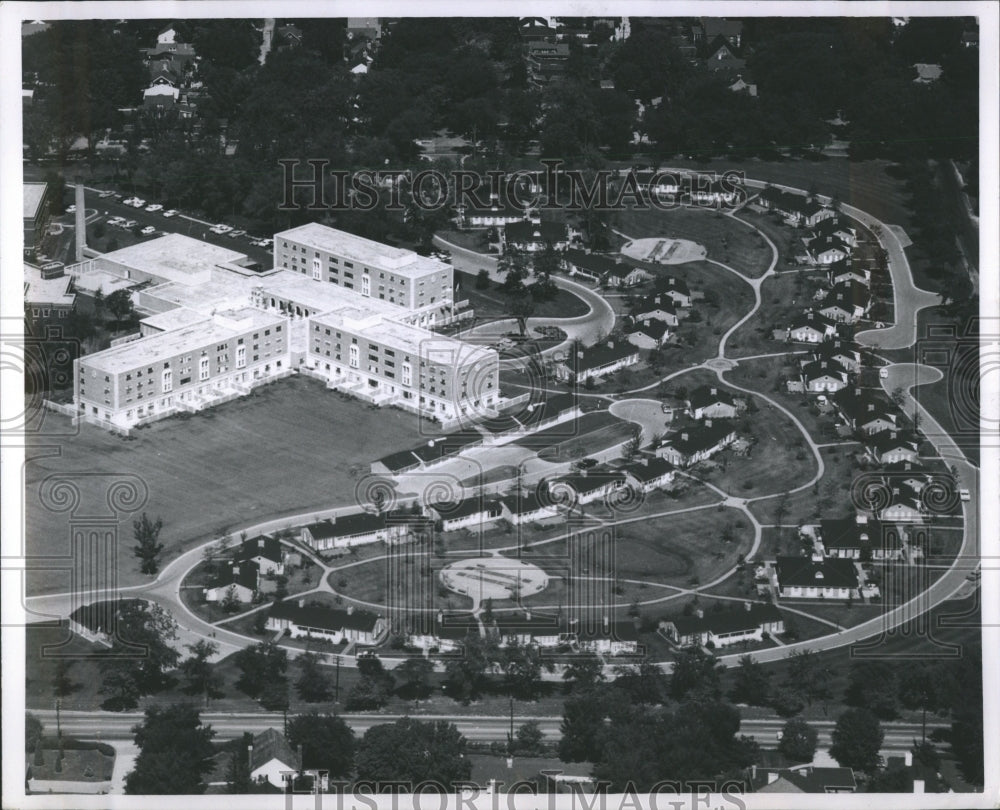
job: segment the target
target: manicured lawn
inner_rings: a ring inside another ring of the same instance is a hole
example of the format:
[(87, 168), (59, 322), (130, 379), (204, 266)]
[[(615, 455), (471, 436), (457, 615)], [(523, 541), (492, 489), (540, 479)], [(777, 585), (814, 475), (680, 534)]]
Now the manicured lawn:
[(79, 749), (75, 747), (79, 742), (72, 738), (64, 738), (63, 755), (60, 770), (56, 771), (56, 763), (59, 753), (59, 739), (54, 735), (47, 735), (43, 740), (43, 763), (38, 763), (33, 754), (26, 755), (26, 764), (31, 768), (31, 779), (82, 782), (98, 782), (111, 780), (115, 758), (114, 749), (106, 744), (101, 746), (107, 753), (97, 748), (95, 743), (89, 743), (96, 747)]
[[(163, 519), (164, 562), (221, 531), (229, 531), (258, 520), (355, 502), (355, 480), (368, 473), (368, 462), (413, 444), (432, 426), (405, 412), (392, 408), (376, 410), (327, 390), (319, 381), (295, 376), (256, 390), (253, 395), (187, 418), (173, 417), (136, 431), (129, 441), (88, 425), (81, 425), (79, 435), (58, 441), (59, 455), (40, 453), (25, 468), (27, 554), (57, 557), (68, 554), (69, 514), (44, 507), (38, 495), (47, 476), (66, 473), (80, 490), (80, 509), (84, 514), (107, 508), (106, 489), (115, 476), (135, 476), (147, 486), (149, 499), (138, 508)], [(119, 525), (118, 584), (129, 585), (147, 582), (132, 554), (132, 514), (124, 514)], [(69, 583), (66, 571), (28, 571), (27, 578), (29, 593), (68, 591)], [(38, 436), (28, 440), (31, 445), (51, 445), (53, 440)]]
[(736, 214), (734, 218), (757, 228), (769, 237), (779, 252), (779, 260), (775, 267), (776, 272), (794, 267), (792, 263), (795, 256), (804, 252), (802, 238), (809, 232), (805, 229), (798, 229), (785, 224), (779, 215), (760, 212), (748, 205)]
[[(666, 211), (647, 209), (628, 209), (620, 212), (618, 229), (632, 238), (665, 237), (688, 239), (705, 247), (709, 258), (727, 265), (750, 277), (758, 277), (767, 271), (772, 258), (772, 251), (764, 239), (751, 228), (719, 212), (692, 207), (684, 207)], [(659, 265), (661, 272), (672, 273), (674, 269), (686, 265)]]
[(794, 273), (784, 273), (767, 278), (761, 286), (761, 307), (731, 335), (726, 346), (727, 357), (738, 358), (783, 351), (791, 345), (782, 340), (773, 339), (773, 330), (787, 328), (793, 318), (814, 302), (813, 294), (826, 275), (817, 271), (804, 270)]
[[(738, 367), (724, 373), (724, 378), (735, 384), (761, 392), (790, 411), (801, 422), (815, 442), (824, 443), (838, 440), (834, 428), (835, 420), (832, 415), (825, 416), (820, 413), (815, 404), (815, 400), (802, 394), (789, 394), (783, 382), (799, 373), (798, 361), (805, 355), (788, 355), (742, 361)], [(774, 351), (780, 351), (784, 348), (792, 352), (802, 348), (791, 344), (780, 344), (775, 346)]]
[[(456, 270), (454, 274), (456, 283), (461, 283), (461, 290), (456, 293), (456, 300), (469, 300), (471, 308), (475, 310), (476, 318), (480, 320), (502, 319), (510, 317), (503, 292), (497, 284), (491, 281), (490, 289), (482, 290), (476, 288), (476, 277), (472, 274)], [(590, 310), (589, 306), (580, 298), (567, 290), (560, 288), (553, 299), (536, 303), (532, 316), (542, 318), (571, 318), (586, 315)]]

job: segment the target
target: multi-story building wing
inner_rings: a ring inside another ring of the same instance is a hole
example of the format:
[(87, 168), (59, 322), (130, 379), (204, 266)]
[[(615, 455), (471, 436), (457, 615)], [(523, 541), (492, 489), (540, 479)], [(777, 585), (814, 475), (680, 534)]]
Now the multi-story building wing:
[(410, 310), (422, 309), (433, 305), (438, 310), (429, 312), (421, 325), (434, 324), (443, 315), (449, 314), (453, 301), (453, 271), (450, 265), (433, 258), (423, 257), (412, 251), (386, 245), (316, 223), (310, 223), (276, 234), (274, 238), (275, 268), (295, 271), (312, 279), (335, 284), (371, 299), (385, 301)]
[(75, 360), (75, 400), (81, 416), (91, 421), (103, 421), (122, 428), (132, 427), (150, 418), (162, 417), (178, 411), (196, 411), (231, 395), (246, 393), (254, 384), (287, 371), (289, 364), (288, 332), (283, 318), (249, 307), (216, 314), (180, 328), (151, 335)]

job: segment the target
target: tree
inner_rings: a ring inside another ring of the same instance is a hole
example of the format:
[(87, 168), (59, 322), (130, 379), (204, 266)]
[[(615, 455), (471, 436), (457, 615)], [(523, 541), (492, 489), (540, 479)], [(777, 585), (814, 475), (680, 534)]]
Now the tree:
[(544, 735), (540, 728), (538, 720), (531, 720), (517, 727), (514, 739), (514, 752), (523, 755), (534, 756), (540, 752)]
[(707, 654), (700, 648), (684, 649), (678, 653), (670, 676), (669, 693), (674, 700), (681, 700), (690, 693), (717, 697), (720, 693), (720, 684), (721, 664), (712, 656)]
[(110, 695), (108, 708), (116, 709), (132, 708), (139, 696), (156, 691), (164, 685), (167, 671), (177, 666), (180, 654), (168, 643), (177, 638), (177, 625), (170, 613), (157, 604), (133, 599), (119, 602), (116, 615), (117, 634), (110, 650), (101, 658), (99, 665), (102, 675), (101, 693)]
[(909, 666), (899, 675), (899, 698), (904, 707), (912, 710), (917, 709), (922, 710), (922, 734), (921, 741), (926, 740), (926, 718), (928, 710), (935, 711), (943, 701), (939, 684), (940, 674), (933, 664), (923, 663)]
[(251, 777), (251, 773), (248, 748), (252, 741), (252, 735), (245, 733), (241, 740), (236, 740), (231, 743), (231, 751), (226, 773), (226, 793), (231, 794), (248, 794), (253, 792), (256, 786)]
[(616, 691), (625, 696), (632, 704), (641, 705), (654, 705), (662, 702), (669, 691), (668, 681), (659, 665), (647, 658), (643, 658), (638, 664), (615, 667), (616, 678), (614, 684)]
[(603, 662), (597, 655), (591, 652), (585, 652), (572, 658), (563, 670), (562, 678), (566, 682), (567, 688), (572, 688), (573, 693), (584, 693), (592, 691), (605, 681), (603, 670)]
[(738, 667), (735, 672), (734, 683), (730, 696), (736, 703), (744, 703), (755, 706), (763, 706), (769, 703), (771, 688), (770, 684), (771, 672), (764, 667), (750, 655), (745, 655), (740, 658)]
[(846, 710), (838, 719), (832, 734), (833, 743), (830, 748), (830, 754), (841, 766), (872, 773), (879, 767), (881, 760), (879, 753), (884, 737), (878, 718), (868, 709), (861, 708)]
[(340, 778), (349, 775), (352, 769), (356, 743), (354, 732), (341, 717), (328, 714), (313, 713), (295, 716), (288, 724), (288, 739), (293, 748), (302, 747), (303, 767), (310, 769), (327, 769), (332, 777)]
[(77, 685), (72, 679), (69, 674), (70, 670), (75, 663), (74, 660), (61, 657), (56, 660), (55, 671), (53, 675), (53, 691), (57, 697), (66, 697), (76, 690)]
[(801, 718), (792, 718), (785, 723), (778, 749), (783, 755), (793, 762), (798, 763), (806, 763), (814, 761), (818, 738), (818, 732)]
[(134, 555), (141, 560), (141, 571), (145, 574), (156, 574), (158, 570), (158, 558), (165, 545), (157, 541), (163, 525), (162, 519), (158, 517), (155, 522), (150, 520), (144, 511), (139, 520), (133, 522), (134, 538), (137, 544), (134, 548)]
[(34, 752), (39, 745), (41, 741), (43, 733), (43, 725), (36, 715), (28, 712), (25, 715), (25, 752), (28, 753)]
[(197, 709), (189, 705), (175, 704), (168, 707), (153, 706), (146, 709), (144, 721), (132, 729), (139, 752), (133, 769), (125, 778), (125, 793), (132, 795), (202, 794), (205, 790), (204, 776), (213, 769), (212, 758), (215, 752), (211, 742), (215, 732), (208, 726), (203, 726)]
[(396, 692), (405, 693), (414, 697), (427, 697), (431, 690), (431, 680), (434, 670), (434, 662), (422, 657), (413, 657), (406, 660), (392, 671), (401, 683)]
[(472, 630), (467, 634), (463, 643), (463, 655), (450, 661), (446, 666), (446, 676), (443, 688), (452, 698), (465, 704), (478, 697), (484, 686), (486, 670), (493, 655), (492, 643), (482, 639), (477, 631)]
[(897, 407), (901, 408), (905, 402), (906, 396), (902, 387), (895, 387), (890, 395), (891, 400)]
[(543, 664), (541, 653), (537, 647), (527, 646), (513, 643), (506, 646), (503, 650), (500, 663), (504, 671), (504, 679), (509, 694), (530, 700), (536, 697), (541, 684), (541, 672), (544, 665), (551, 671), (553, 665), (547, 662)]
[(135, 707), (142, 692), (138, 684), (134, 667), (129, 661), (121, 659), (111, 659), (101, 662), (102, 682), (98, 692), (109, 696), (102, 704), (102, 708), (112, 711), (123, 711)]
[(816, 700), (829, 698), (828, 676), (812, 650), (805, 650), (793, 650), (787, 657), (789, 664), (787, 675), (783, 685), (786, 692), (799, 697), (810, 706)]
[(129, 289), (122, 288), (114, 291), (108, 295), (105, 301), (108, 310), (118, 323), (131, 317), (134, 311), (134, 308)]
[(202, 639), (192, 645), (185, 645), (192, 655), (180, 663), (180, 669), (188, 680), (187, 690), (189, 694), (200, 694), (204, 696), (204, 700), (206, 707), (210, 699), (220, 697), (224, 694), (221, 690), (222, 677), (216, 673), (209, 659), (219, 651), (218, 645), (214, 642)]
[(559, 759), (565, 762), (595, 761), (600, 755), (605, 730), (604, 715), (600, 703), (596, 703), (591, 696), (567, 699), (564, 704), (563, 715), (560, 727), (561, 733), (558, 750)]
[(536, 306), (534, 298), (528, 290), (522, 286), (505, 292), (505, 311), (517, 321), (520, 333), (523, 337), (526, 333), (527, 327), (527, 320), (533, 315)]
[(362, 781), (381, 782), (397, 781), (412, 785), (424, 782), (434, 782), (447, 788), (458, 782), (468, 781), (471, 771), (471, 760), (465, 756), (467, 741), (454, 724), (441, 721), (424, 722), (406, 717), (394, 723), (373, 726), (366, 731), (358, 747), (355, 760), (357, 778)]
[(242, 691), (253, 698), (261, 699), (265, 697), (269, 687), (278, 682), (287, 684), (286, 674), (287, 666), (287, 652), (271, 642), (262, 642), (258, 644), (244, 648), (235, 654), (234, 661), (241, 672), (241, 674), (235, 685)]
[(299, 697), (307, 702), (323, 702), (331, 699), (334, 692), (334, 687), (331, 677), (321, 663), (320, 658), (316, 653), (306, 652), (298, 657), (297, 661), (300, 671), (300, 675), (295, 685)]
[(395, 685), (395, 680), (392, 674), (386, 671), (379, 658), (373, 655), (358, 657), (358, 670), (361, 677), (350, 690), (346, 702), (347, 709), (378, 709), (385, 705), (391, 695)]
[(899, 686), (896, 668), (886, 661), (868, 661), (855, 663), (851, 666), (846, 697), (849, 705), (867, 708), (881, 719), (891, 719), (897, 716), (898, 712), (897, 704), (898, 700)]
[(477, 272), (475, 284), (475, 289), (480, 290), (488, 290), (490, 286), (490, 276), (488, 271), (484, 267)]

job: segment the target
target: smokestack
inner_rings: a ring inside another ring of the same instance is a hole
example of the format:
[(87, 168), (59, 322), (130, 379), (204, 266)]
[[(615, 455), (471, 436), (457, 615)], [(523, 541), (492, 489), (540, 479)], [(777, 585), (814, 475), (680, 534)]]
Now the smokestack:
[(81, 262), (85, 259), (84, 250), (86, 243), (86, 231), (85, 202), (84, 187), (82, 182), (78, 176), (76, 183), (75, 190), (75, 204), (76, 208), (75, 213), (75, 252), (76, 262)]

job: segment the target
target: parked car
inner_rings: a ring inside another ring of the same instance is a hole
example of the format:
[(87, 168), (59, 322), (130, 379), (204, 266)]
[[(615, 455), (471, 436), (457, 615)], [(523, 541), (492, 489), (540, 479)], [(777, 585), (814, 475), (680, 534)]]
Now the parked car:
[(224, 224), (217, 224), (209, 230), (212, 232), (218, 234), (223, 234), (227, 233), (232, 230), (232, 227)]
[(238, 229), (230, 231), (227, 235), (230, 238), (234, 238), (242, 236), (246, 234), (245, 230)]
[(125, 220), (125, 218), (120, 216), (116, 216), (108, 219), (106, 224), (112, 227), (119, 227)]
[(123, 199), (123, 204), (129, 206), (133, 206), (137, 198), (133, 197), (131, 197), (124, 200)]
[(134, 220), (124, 220), (120, 225), (121, 228), (128, 230), (136, 227), (139, 223)]
[(166, 218), (170, 218), (176, 216), (178, 213), (178, 211), (174, 209), (169, 209), (165, 211), (164, 210), (162, 215)]
[(110, 197), (115, 196), (115, 192), (110, 190), (99, 191), (98, 197), (102, 198), (106, 198)]
[(74, 213), (76, 212), (76, 208), (75, 204), (70, 204), (72, 205), (67, 206), (65, 210), (66, 213)]
[(155, 227), (151, 226), (145, 226), (140, 232), (143, 236), (148, 236), (152, 235), (156, 233)]
[(261, 238), (263, 239), (258, 239), (252, 242), (253, 245), (257, 247), (267, 248), (271, 246), (273, 240), (269, 238)]
[(150, 204), (144, 209), (148, 212), (157, 212), (162, 210), (163, 206), (159, 204)]
[(887, 368), (881, 368), (879, 371), (879, 377), (883, 379), (884, 379), (888, 378), (889, 374)]

